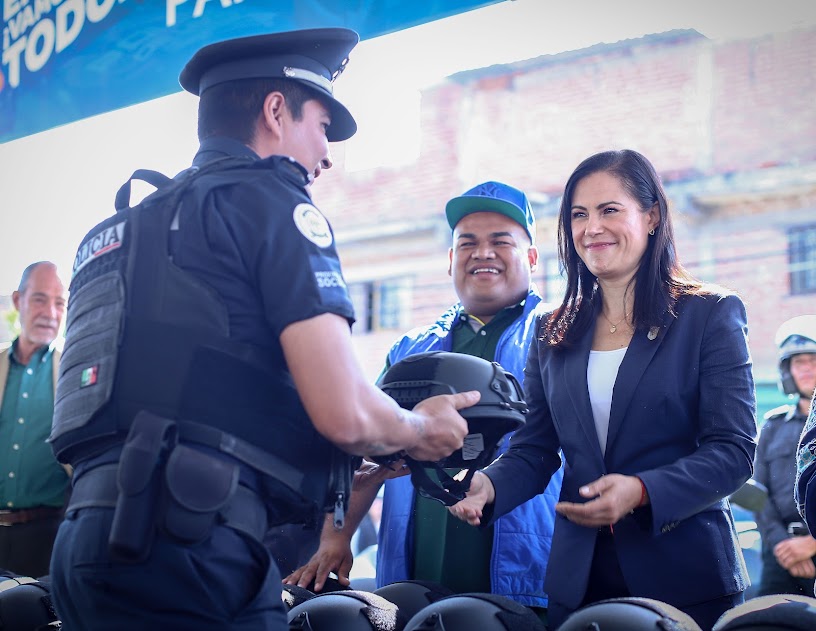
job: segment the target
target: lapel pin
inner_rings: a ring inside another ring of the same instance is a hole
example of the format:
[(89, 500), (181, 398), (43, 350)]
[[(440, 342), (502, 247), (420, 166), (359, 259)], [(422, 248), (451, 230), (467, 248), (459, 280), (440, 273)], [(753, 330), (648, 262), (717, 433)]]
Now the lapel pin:
[(647, 334), (647, 338), (651, 341), (655, 340), (658, 335), (660, 329), (656, 326), (652, 326)]

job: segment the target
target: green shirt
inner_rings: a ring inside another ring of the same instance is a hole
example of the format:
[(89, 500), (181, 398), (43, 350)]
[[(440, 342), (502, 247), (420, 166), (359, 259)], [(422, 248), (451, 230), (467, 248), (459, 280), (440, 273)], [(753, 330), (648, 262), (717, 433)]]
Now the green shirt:
[(63, 506), (68, 480), (67, 472), (55, 459), (50, 444), (46, 442), (51, 430), (54, 404), (53, 375), (53, 350), (47, 346), (35, 352), (27, 365), (20, 364), (14, 356), (17, 345), (16, 339), (8, 354), (9, 370), (0, 412), (0, 509), (20, 509), (38, 506)]
[[(491, 593), (490, 568), (493, 540), (493, 527), (475, 528), (453, 517), (441, 503), (416, 495), (414, 511), (414, 554), (413, 579), (441, 583), (457, 593), (478, 592)], [(523, 303), (505, 309), (491, 319), (486, 325), (462, 312), (452, 330), (453, 340), (452, 351), (493, 360), (499, 339), (509, 325), (523, 313)], [(436, 479), (435, 472), (429, 469), (432, 479)], [(454, 475), (458, 471), (448, 470), (449, 474)]]

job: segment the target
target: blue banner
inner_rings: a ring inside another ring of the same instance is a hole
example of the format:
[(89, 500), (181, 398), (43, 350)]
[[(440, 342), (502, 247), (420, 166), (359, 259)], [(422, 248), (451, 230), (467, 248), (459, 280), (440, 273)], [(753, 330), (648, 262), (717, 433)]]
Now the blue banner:
[(0, 143), (5, 142), (77, 120), (180, 91), (177, 75), (190, 56), (205, 44), (229, 38), (296, 29), (340, 26), (355, 29), (364, 40), (501, 1), (499, 0), (0, 0), (3, 9), (2, 60), (0, 67)]

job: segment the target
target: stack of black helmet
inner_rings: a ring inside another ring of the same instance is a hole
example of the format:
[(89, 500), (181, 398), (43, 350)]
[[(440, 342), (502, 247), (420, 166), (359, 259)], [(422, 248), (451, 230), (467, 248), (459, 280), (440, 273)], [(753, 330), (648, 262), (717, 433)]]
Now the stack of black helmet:
[(50, 595), (50, 583), (47, 577), (41, 577), (37, 579), (0, 570), (0, 631), (44, 631), (61, 628), (61, 624), (52, 603)]

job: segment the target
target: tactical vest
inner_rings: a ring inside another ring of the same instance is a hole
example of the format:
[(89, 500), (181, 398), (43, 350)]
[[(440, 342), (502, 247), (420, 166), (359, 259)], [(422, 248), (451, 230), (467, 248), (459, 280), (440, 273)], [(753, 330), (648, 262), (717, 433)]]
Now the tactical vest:
[[(228, 157), (189, 169), (173, 179), (153, 171), (138, 170), (116, 195), (116, 214), (94, 227), (83, 240), (76, 255), (50, 442), (59, 461), (74, 465), (123, 443), (136, 416), (141, 410), (177, 422), (179, 442), (203, 445), (233, 457), (262, 475), (264, 495), (288, 507), (280, 521), (312, 521), (319, 512), (335, 508), (342, 515), (349, 495), (353, 460), (316, 432), (293, 388), (283, 386), (292, 377), (258, 348), (230, 339), (227, 308), (212, 289), (173, 263), (169, 245), (181, 203), (200, 205), (215, 188), (234, 185), (290, 167), (276, 157), (262, 160)], [(130, 207), (130, 181), (142, 178), (158, 188), (137, 206)]]

